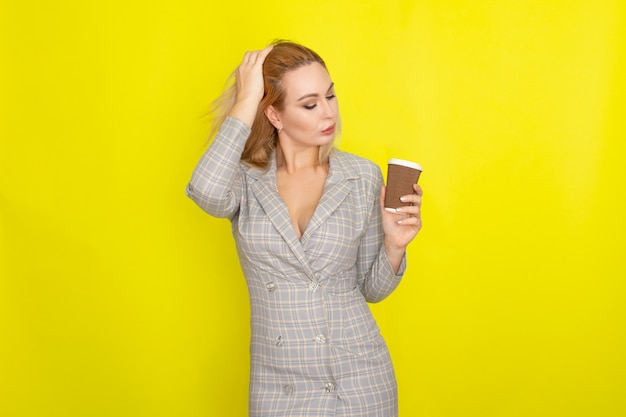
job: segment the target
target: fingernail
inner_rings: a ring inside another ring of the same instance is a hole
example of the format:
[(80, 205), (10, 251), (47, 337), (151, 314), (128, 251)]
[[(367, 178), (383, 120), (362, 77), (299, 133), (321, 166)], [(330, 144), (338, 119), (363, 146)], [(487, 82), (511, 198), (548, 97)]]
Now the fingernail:
[(400, 196), (400, 200), (404, 202), (405, 200), (406, 202), (407, 198), (406, 196), (402, 196), (401, 198)]
[(385, 210), (386, 211), (392, 213), (396, 213), (397, 211), (397, 209), (393, 208), (386, 207)]

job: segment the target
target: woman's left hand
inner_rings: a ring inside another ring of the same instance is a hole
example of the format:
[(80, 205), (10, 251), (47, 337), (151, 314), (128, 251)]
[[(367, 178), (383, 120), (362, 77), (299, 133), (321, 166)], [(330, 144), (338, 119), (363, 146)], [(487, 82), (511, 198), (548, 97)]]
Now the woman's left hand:
[(422, 196), (423, 192), (421, 187), (417, 184), (413, 184), (414, 193), (400, 198), (406, 205), (396, 209), (390, 208), (385, 208), (384, 201), (386, 190), (384, 185), (381, 190), (380, 201), (383, 227), (385, 238), (384, 244), (389, 256), (391, 251), (396, 253), (401, 252), (403, 255), (407, 246), (415, 237), (422, 227), (421, 212)]

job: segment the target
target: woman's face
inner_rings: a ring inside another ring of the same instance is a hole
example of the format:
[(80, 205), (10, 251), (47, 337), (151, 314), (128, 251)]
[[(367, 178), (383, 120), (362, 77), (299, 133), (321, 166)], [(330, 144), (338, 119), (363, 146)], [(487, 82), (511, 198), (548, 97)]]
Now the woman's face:
[(327, 71), (321, 64), (315, 62), (286, 73), (282, 82), (286, 95), (283, 109), (276, 112), (278, 117), (279, 139), (283, 144), (289, 143), (293, 146), (300, 147), (320, 146), (333, 141), (335, 136), (335, 127), (338, 115), (338, 106), (333, 84)]

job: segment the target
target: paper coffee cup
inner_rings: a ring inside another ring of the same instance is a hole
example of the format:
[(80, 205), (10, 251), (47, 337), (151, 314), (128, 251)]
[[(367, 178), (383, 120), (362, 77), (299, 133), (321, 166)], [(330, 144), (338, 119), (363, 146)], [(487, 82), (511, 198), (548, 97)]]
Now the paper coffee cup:
[(388, 168), (387, 183), (385, 199), (385, 207), (396, 208), (408, 205), (399, 200), (401, 196), (414, 194), (413, 184), (417, 183), (422, 170), (421, 165), (414, 162), (393, 158), (388, 161)]

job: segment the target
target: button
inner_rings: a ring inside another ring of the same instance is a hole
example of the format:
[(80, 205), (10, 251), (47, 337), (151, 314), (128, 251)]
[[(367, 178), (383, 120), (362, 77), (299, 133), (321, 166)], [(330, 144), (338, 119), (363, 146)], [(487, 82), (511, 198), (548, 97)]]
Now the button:
[(293, 387), (290, 385), (285, 385), (284, 384), (283, 389), (284, 394), (288, 395), (293, 393)]
[(335, 384), (331, 383), (333, 382), (329, 382), (325, 384), (325, 391), (329, 393), (331, 393), (335, 391)]
[(278, 336), (275, 338), (275, 342), (276, 346), (283, 346), (284, 342), (282, 336)]
[(266, 284), (266, 288), (269, 293), (274, 292), (276, 288), (276, 284), (274, 282), (270, 282)]
[(315, 337), (315, 341), (319, 343), (324, 344), (327, 342), (327, 339), (325, 335), (319, 335)]
[(311, 282), (308, 287), (311, 292), (315, 292), (317, 291), (319, 287), (319, 283), (317, 282)]

